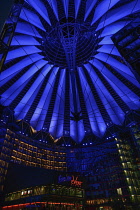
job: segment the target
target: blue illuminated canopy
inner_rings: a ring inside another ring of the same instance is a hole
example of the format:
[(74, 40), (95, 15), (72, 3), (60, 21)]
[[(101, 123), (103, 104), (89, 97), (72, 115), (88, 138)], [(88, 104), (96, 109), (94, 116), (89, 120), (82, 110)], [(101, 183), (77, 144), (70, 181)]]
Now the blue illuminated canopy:
[[(112, 40), (112, 36), (127, 25), (132, 21), (130, 16), (140, 10), (140, 0), (129, 1), (109, 0), (88, 0), (84, 1), (80, 0), (25, 0), (22, 7), (18, 21), (15, 28), (15, 32), (10, 45), (5, 61), (1, 75), (1, 105), (8, 106), (14, 110), (16, 119), (21, 119), (28, 120), (33, 128), (37, 130), (44, 130), (52, 135), (54, 139), (58, 139), (63, 136), (72, 138), (75, 142), (80, 143), (86, 135), (93, 134), (102, 139), (109, 125), (112, 124), (120, 126), (123, 125), (126, 113), (132, 110), (138, 110), (140, 107), (140, 85), (131, 69), (115, 46)], [(9, 17), (8, 21), (13, 23), (13, 18)]]

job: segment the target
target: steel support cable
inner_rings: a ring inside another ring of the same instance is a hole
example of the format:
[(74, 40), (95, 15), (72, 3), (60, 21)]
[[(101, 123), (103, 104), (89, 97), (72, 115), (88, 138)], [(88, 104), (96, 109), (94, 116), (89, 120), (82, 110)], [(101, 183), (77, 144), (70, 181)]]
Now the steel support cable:
[[(115, 46), (114, 44), (113, 47), (109, 54), (108, 55), (107, 59), (105, 59), (107, 60), (103, 62), (107, 62), (108, 58), (109, 60), (110, 55), (113, 50)], [(136, 5), (138, 0), (137, 0), (131, 12), (132, 13)], [(96, 78), (94, 85), (96, 83), (99, 78), (98, 76), (97, 79)], [(100, 71), (101, 74), (103, 70), (104, 66), (105, 67), (103, 64), (103, 67)], [(92, 69), (92, 66), (90, 69), (89, 76)], [(89, 94), (87, 94), (88, 96), (89, 99), (89, 96), (91, 92), (91, 90)], [(124, 96), (127, 96), (128, 92), (127, 94), (122, 95)], [(127, 19), (125, 24), (126, 26), (127, 21)], [(109, 104), (111, 103), (108, 103), (105, 105)], [(105, 20), (104, 23), (105, 25)], [(111, 1), (110, 2), (111, 4)], [(129, 15), (130, 15), (130, 14), (129, 13)], [(125, 26), (124, 25), (124, 27), (125, 27)], [(92, 63), (92, 65), (93, 65), (93, 64)], [(86, 89), (86, 88), (85, 87), (85, 89)], [(119, 89), (120, 89), (120, 88), (119, 87)], [(85, 91), (85, 90), (84, 89), (84, 91)], [(116, 92), (116, 94), (117, 94), (117, 93)], [(113, 99), (113, 101), (114, 101), (114, 100)], [(130, 103), (131, 103), (131, 102), (130, 101)], [(117, 106), (116, 105), (116, 107), (117, 107)]]
[[(30, 56), (31, 55), (28, 55), (27, 51), (24, 49), (22, 45), (20, 45), (20, 44), (18, 40), (17, 41), (16, 37), (14, 37), (18, 43), (19, 45), (20, 46), (21, 46), (21, 47), (31, 60), (33, 62), (34, 62)], [(34, 34), (35, 34), (35, 38), (36, 36), (36, 35), (31, 23), (29, 22), (31, 26), (32, 29)], [(28, 17), (27, 16), (24, 10), (23, 8), (23, 10), (25, 15), (28, 20), (29, 21)], [(38, 68), (36, 69), (40, 70), (36, 64), (35, 62), (34, 65)], [(62, 100), (64, 102), (61, 96), (57, 93), (57, 94)], [(56, 74), (52, 71), (55, 77), (56, 75), (58, 74)], [(49, 82), (48, 82), (51, 86), (53, 88), (52, 84)], [(63, 89), (61, 85), (60, 86), (63, 92)], [(45, 77), (41, 71), (40, 73)], [(57, 52), (58, 54), (59, 49), (59, 47)], [(53, 68), (53, 67), (52, 66), (52, 68)], [(51, 70), (50, 69), (50, 71), (51, 71)], [(39, 107), (38, 106), (38, 108), (39, 108)]]
[[(28, 56), (37, 68), (39, 70), (40, 70), (36, 64), (37, 63), (34, 63), (34, 62), (30, 56), (30, 55), (27, 54), (27, 52), (19, 42), (16, 38), (17, 37), (14, 37), (18, 43), (21, 48), (23, 49), (27, 56)], [(32, 24), (31, 26), (31, 27), (33, 31), (33, 32), (35, 35), (36, 38), (36, 35), (32, 26)], [(57, 93), (57, 94), (61, 99), (63, 101), (64, 103), (64, 101), (61, 96)], [(24, 10), (23, 8), (23, 10), (25, 15), (28, 20), (29, 21), (29, 20)], [(52, 88), (53, 88), (52, 84), (49, 82), (48, 82)], [(63, 92), (63, 89), (61, 85), (60, 86)], [(40, 73), (45, 77), (41, 71)], [(55, 77), (56, 75), (53, 71), (54, 75)], [(57, 52), (58, 54), (59, 49), (59, 47)], [(52, 67), (50, 71), (51, 71), (53, 67)], [(32, 23), (28, 22), (30, 23), (30, 24)], [(38, 106), (37, 108), (39, 108)], [(12, 21), (12, 20), (11, 19), (11, 21)], [(43, 67), (42, 66), (42, 68), (43, 68)], [(8, 100), (9, 100), (9, 99), (8, 98)], [(20, 103), (21, 103), (21, 102), (20, 101)], [(26, 103), (25, 102), (25, 104), (26, 104)], [(41, 107), (41, 109), (42, 109), (42, 108)]]
[[(27, 19), (29, 20), (25, 12), (24, 10), (24, 12), (25, 14)], [(60, 86), (62, 90), (63, 91), (63, 89), (61, 85)], [(57, 52), (58, 54), (59, 49), (59, 47)], [(57, 54), (56, 57), (57, 59)], [(67, 25), (67, 27), (68, 27), (68, 26)], [(34, 31), (33, 30), (33, 32), (34, 32)], [(56, 75), (55, 74), (55, 76), (56, 76)], [(63, 93), (64, 93), (65, 92), (63, 92)], [(60, 97), (60, 96), (59, 95), (59, 97)], [(64, 101), (63, 100), (63, 102), (64, 102)], [(63, 118), (62, 117), (62, 119), (63, 119)]]
[[(123, 96), (122, 94), (122, 98), (124, 96), (128, 96), (125, 94)], [(131, 100), (130, 102), (126, 102), (128, 103), (132, 103)], [(137, 100), (132, 100), (135, 101), (139, 101)], [(129, 92), (127, 93), (128, 95), (129, 93)], [(135, 7), (134, 5), (134, 7), (133, 10)], [(106, 105), (109, 103), (105, 104)], [(137, 3), (137, 2), (136, 1), (136, 3)], [(135, 3), (135, 5), (136, 5), (136, 4)], [(92, 63), (92, 65), (93, 65), (93, 64)], [(130, 92), (130, 93), (131, 93), (132, 92)], [(115, 106), (114, 105), (114, 107), (115, 107)], [(116, 105), (116, 107), (117, 107), (117, 106)]]
[[(105, 23), (107, 15), (107, 13), (109, 9), (111, 2), (111, 0), (110, 0), (108, 8), (106, 14), (105, 12), (105, 17), (103, 25), (102, 29), (103, 28), (104, 28)], [(100, 37), (98, 38), (101, 38), (101, 34), (100, 32)], [(91, 72), (92, 68), (90, 68), (90, 72)], [(84, 89), (83, 93), (85, 91)], [(89, 73), (89, 74), (90, 74), (91, 73)], [(85, 86), (85, 88), (86, 88), (86, 87)]]
[[(115, 46), (114, 44), (112, 49), (108, 55), (108, 56), (106, 60), (106, 61), (103, 62), (107, 63), (108, 58), (109, 60), (110, 55), (112, 52)], [(132, 13), (136, 5), (138, 0), (137, 0), (133, 8), (132, 9), (131, 13), (129, 15)], [(103, 70), (103, 69), (105, 66), (103, 64), (103, 68), (99, 71), (102, 72)], [(105, 24), (106, 18), (104, 21), (104, 26)], [(98, 76), (95, 82), (95, 84), (97, 80), (98, 80)], [(127, 22), (127, 19), (126, 22), (124, 26), (124, 28)], [(90, 68), (90, 72), (91, 72), (92, 68)], [(110, 2), (111, 4), (111, 0), (110, 0)], [(104, 28), (104, 27), (105, 26), (101, 27)], [(100, 36), (101, 38), (101, 33)], [(107, 16), (107, 13), (106, 14)], [(91, 73), (89, 73), (89, 74), (90, 74)]]
[[(95, 120), (96, 118), (91, 102), (91, 100), (89, 100), (91, 109), (92, 109), (92, 115), (94, 115)], [(82, 92), (83, 90), (83, 95), (86, 90), (86, 86), (84, 91), (83, 89)], [(97, 123), (99, 129), (99, 126), (97, 120), (94, 121)], [(108, 8), (109, 9), (111, 2), (111, 0), (110, 1)], [(105, 25), (105, 21), (104, 19), (104, 23)], [(89, 115), (88, 111), (87, 114)], [(88, 95), (87, 93), (88, 97), (90, 96)], [(105, 19), (106, 19), (106, 18), (105, 17)], [(90, 71), (91, 71), (91, 70), (90, 69)], [(95, 101), (96, 101), (96, 100), (95, 99)]]
[[(83, 95), (85, 91), (87, 92), (87, 96), (89, 99), (90, 106), (92, 110), (91, 113), (93, 119), (93, 115), (95, 120), (95, 121), (98, 127), (100, 133), (100, 130), (98, 122), (96, 118), (97, 116), (96, 117), (94, 110), (96, 109), (93, 109), (93, 107), (91, 103), (90, 97), (89, 97), (91, 92), (92, 92), (90, 89), (89, 93), (89, 95), (87, 91), (88, 83), (87, 81), (87, 88), (86, 86), (84, 90), (83, 91)], [(110, 0), (109, 4), (108, 9), (107, 11), (108, 11), (111, 3), (111, 0)], [(104, 25), (105, 23), (106, 18), (105, 16)], [(100, 112), (100, 117), (102, 117), (102, 115)], [(91, 69), (90, 67), (90, 71), (91, 73)], [(89, 117), (89, 113), (88, 111), (88, 115)], [(98, 106), (97, 111), (99, 108)], [(107, 17), (107, 12), (106, 14)], [(96, 104), (96, 99), (95, 102)], [(104, 123), (103, 121), (102, 123)], [(86, 99), (85, 100), (86, 102)], [(104, 119), (103, 120), (104, 122)]]
[[(139, 100), (135, 100), (133, 101), (137, 101)], [(21, 104), (25, 104), (27, 103), (23, 103)], [(110, 108), (108, 109), (113, 109), (111, 108)], [(100, 113), (98, 112), (97, 112), (95, 113)], [(96, 108), (95, 110), (97, 110)], [(113, 113), (112, 115), (114, 115)], [(11, 100), (12, 100), (12, 99), (11, 98)], [(128, 101), (128, 103), (129, 103), (129, 102)], [(107, 102), (107, 104), (108, 104), (108, 103)], [(114, 105), (114, 107), (115, 107), (115, 106)], [(116, 107), (117, 107), (117, 106), (116, 105)], [(134, 109), (134, 111), (135, 111), (135, 110)], [(92, 111), (91, 110), (91, 112), (92, 112)], [(23, 111), (23, 113), (24, 113), (24, 112)], [(25, 111), (25, 113), (26, 113), (26, 112)], [(89, 111), (89, 113), (90, 113), (90, 112)], [(37, 113), (36, 112), (36, 114), (37, 114)], [(98, 117), (99, 117), (99, 116), (98, 115)], [(63, 119), (63, 118), (62, 117), (62, 119)], [(93, 120), (93, 122), (94, 122), (94, 121)]]
[[(105, 21), (104, 19), (104, 23), (105, 25)], [(23, 12), (25, 13), (25, 11)], [(111, 2), (110, 1), (110, 3), (111, 3)], [(26, 15), (27, 14), (25, 14), (25, 15)], [(28, 18), (28, 17), (27, 16), (27, 18)], [(112, 48), (112, 50), (113, 50), (113, 49)], [(55, 76), (56, 76), (56, 75), (55, 74)]]
[[(124, 104), (124, 101), (122, 99), (125, 95), (128, 99), (129, 98), (130, 101), (132, 101), (129, 95), (129, 93), (130, 93), (132, 92), (128, 92), (122, 96), (122, 97), (121, 99), (120, 95), (119, 96), (115, 90), (114, 90), (116, 94), (117, 94), (121, 101), (122, 100)], [(108, 100), (106, 95), (105, 95), (103, 91), (99, 86), (100, 85), (97, 85), (98, 87), (101, 91), (104, 96), (105, 96), (106, 100)], [(128, 87), (124, 84), (129, 90), (131, 88)], [(120, 90), (121, 92), (121, 88), (117, 86)], [(131, 90), (135, 95), (136, 93)], [(107, 83), (112, 87), (108, 82)], [(94, 65), (92, 64), (91, 64), (92, 66)], [(101, 76), (103, 76), (102, 73)], [(109, 92), (110, 92), (109, 90), (107, 89)], [(112, 97), (112, 94), (110, 93), (111, 95)], [(128, 108), (130, 109), (129, 106)], [(100, 73), (100, 72), (99, 71), (99, 73)], [(99, 77), (98, 76), (98, 78), (99, 78)], [(100, 78), (100, 80), (101, 80), (101, 79)], [(119, 79), (119, 81), (120, 81), (120, 80)], [(121, 82), (122, 82), (122, 81), (121, 80)], [(127, 101), (127, 103), (128, 103), (128, 102)]]
[[(61, 96), (57, 93), (58, 95), (62, 100), (64, 103), (64, 101)], [(29, 20), (26, 14), (24, 10), (23, 10), (25, 15), (26, 15), (26, 17), (28, 20), (29, 22)], [(55, 55), (57, 55), (60, 47), (60, 45), (57, 51), (57, 54)], [(56, 74), (52, 71), (52, 72), (54, 75), (54, 76), (58, 75)], [(50, 84), (52, 88), (53, 88), (52, 84), (48, 82), (48, 84)], [(60, 86), (63, 92), (63, 89), (61, 85)], [(56, 56), (55, 61), (57, 57), (58, 56)], [(31, 24), (30, 21), (29, 23)], [(34, 34), (34, 29), (33, 32)], [(42, 75), (45, 77), (43, 74)], [(31, 26), (32, 28), (32, 25)], [(27, 52), (26, 53), (27, 55)]]
[[(7, 57), (7, 53), (9, 49), (10, 45), (11, 42), (13, 37), (14, 37), (15, 29), (19, 19), (19, 17), (18, 15), (16, 22), (15, 21), (14, 23), (12, 19), (13, 24), (12, 29), (13, 27), (13, 32), (12, 30), (13, 35), (10, 37), (9, 35), (8, 46), (8, 50), (5, 52), (6, 54), (5, 56), (3, 52), (3, 55), (1, 59), (0, 66), (0, 71), (1, 71), (3, 66), (5, 62), (6, 57)], [(20, 13), (22, 8), (24, 4), (25, 3), (20, 3), (22, 4), (18, 4), (18, 5), (20, 9), (19, 15)], [(8, 31), (4, 32), (5, 27), (4, 25), (1, 35), (4, 36), (6, 35), (4, 34)], [(12, 10), (10, 13), (11, 15)], [(14, 8), (13, 6), (12, 9)], [(2, 38), (4, 38), (3, 36)], [(15, 7), (15, 4), (14, 5)], [(5, 24), (6, 26), (6, 23)]]

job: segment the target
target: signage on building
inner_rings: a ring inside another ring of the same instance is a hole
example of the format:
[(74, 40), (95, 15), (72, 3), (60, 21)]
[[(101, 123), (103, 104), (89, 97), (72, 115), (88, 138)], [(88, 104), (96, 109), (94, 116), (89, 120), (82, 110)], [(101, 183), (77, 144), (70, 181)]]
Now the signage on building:
[(72, 177), (70, 176), (65, 176), (59, 175), (58, 179), (58, 183), (67, 182), (71, 181)]
[(58, 183), (71, 182), (69, 183), (73, 186), (81, 187), (81, 186), (83, 182), (78, 180), (78, 176), (74, 177), (73, 175), (71, 176), (64, 176), (60, 175), (58, 178)]
[(81, 187), (82, 183), (82, 182), (77, 180), (78, 178), (79, 177), (74, 178), (74, 176), (72, 176), (71, 185), (72, 185), (76, 186)]

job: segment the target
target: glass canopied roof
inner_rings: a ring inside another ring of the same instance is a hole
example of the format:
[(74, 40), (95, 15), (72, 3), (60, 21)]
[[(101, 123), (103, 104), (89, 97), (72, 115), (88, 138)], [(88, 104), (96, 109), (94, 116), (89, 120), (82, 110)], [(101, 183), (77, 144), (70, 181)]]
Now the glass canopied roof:
[(15, 111), (15, 118), (27, 120), (34, 129), (49, 132), (53, 137), (57, 139), (63, 136), (70, 137), (78, 143), (90, 132), (101, 138), (105, 134), (107, 127), (111, 124), (122, 125), (126, 114), (131, 110), (136, 110), (140, 108), (140, 85), (132, 71), (121, 56), (111, 39), (113, 35), (130, 23), (133, 19), (133, 15), (139, 11), (140, 0), (136, 0), (132, 1), (128, 0), (123, 1), (115, 0), (25, 0), (17, 22), (14, 22), (14, 16), (9, 17), (7, 24), (14, 24), (15, 28), (14, 34), (7, 54), (1, 75), (1, 105), (10, 107)]

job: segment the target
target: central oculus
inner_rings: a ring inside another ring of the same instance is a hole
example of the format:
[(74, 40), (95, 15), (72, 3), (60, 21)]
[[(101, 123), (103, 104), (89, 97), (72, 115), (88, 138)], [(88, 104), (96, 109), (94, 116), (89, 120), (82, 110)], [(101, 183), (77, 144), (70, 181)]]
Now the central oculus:
[(68, 21), (61, 21), (61, 23), (59, 22), (56, 27), (52, 28), (52, 30), (47, 33), (46, 36), (44, 43), (44, 50), (46, 58), (49, 62), (51, 64), (53, 64), (59, 67), (66, 68), (70, 70), (75, 70), (77, 66), (80, 66), (86, 63), (91, 59), (92, 59), (96, 52), (97, 41), (97, 37), (94, 30), (90, 25), (82, 23), (82, 24), (74, 22), (75, 21), (66, 22)]

